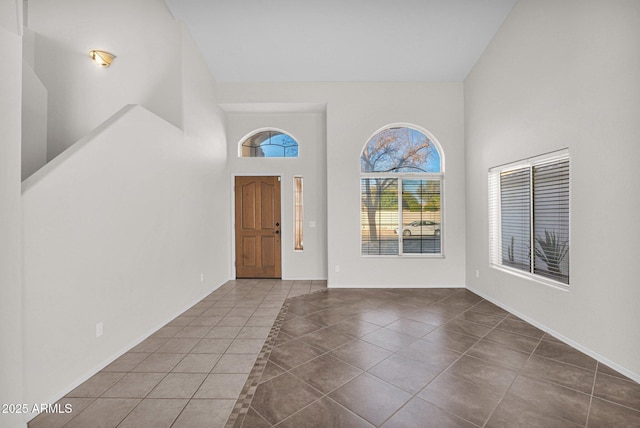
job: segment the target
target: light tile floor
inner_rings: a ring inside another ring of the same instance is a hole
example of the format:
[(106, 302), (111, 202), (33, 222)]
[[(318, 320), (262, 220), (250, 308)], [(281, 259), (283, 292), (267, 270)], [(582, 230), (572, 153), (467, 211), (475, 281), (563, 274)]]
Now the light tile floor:
[(86, 427), (147, 427), (154, 428), (219, 427), (224, 426), (286, 298), (326, 289), (326, 281), (237, 280), (229, 281), (65, 396), (58, 404), (71, 404), (73, 411), (67, 414), (43, 413), (29, 423), (29, 428)]
[(324, 282), (249, 280), (227, 283), (67, 395), (60, 403), (73, 405), (74, 413), (64, 415), (44, 414), (33, 420), (28, 427), (246, 427), (486, 427), (640, 427), (640, 385), (621, 375), (470, 292), (460, 289), (401, 290), (395, 289), (327, 290)]

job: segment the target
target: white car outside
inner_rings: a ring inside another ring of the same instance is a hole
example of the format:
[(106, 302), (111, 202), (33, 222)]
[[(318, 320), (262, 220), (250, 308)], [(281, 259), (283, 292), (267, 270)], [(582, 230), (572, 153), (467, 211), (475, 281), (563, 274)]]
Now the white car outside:
[[(435, 222), (427, 220), (416, 220), (402, 227), (402, 236), (422, 236), (426, 235), (431, 236), (440, 236), (440, 225)], [(397, 235), (399, 232), (399, 227), (393, 230)]]

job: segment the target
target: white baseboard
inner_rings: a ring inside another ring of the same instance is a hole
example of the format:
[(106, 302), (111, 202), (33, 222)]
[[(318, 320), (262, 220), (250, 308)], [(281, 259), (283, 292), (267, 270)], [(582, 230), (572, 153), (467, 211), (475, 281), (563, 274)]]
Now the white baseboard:
[(517, 311), (477, 290), (472, 287), (467, 287), (467, 289), (489, 301), (494, 304), (524, 320), (557, 339), (578, 350), (611, 368), (638, 383), (640, 383), (640, 374), (631, 371), (627, 369), (586, 347), (565, 336)]
[(434, 289), (449, 288), (462, 289), (467, 287), (464, 285), (445, 285), (425, 286), (424, 284), (416, 285), (408, 285), (404, 284), (402, 285), (396, 284), (374, 285), (360, 285), (340, 284), (336, 285), (329, 282), (327, 286), (328, 288), (341, 289), (339, 288), (352, 289), (363, 289), (367, 288), (372, 289)]
[(284, 277), (283, 275), (282, 280), (285, 281), (325, 281), (328, 279), (325, 277), (321, 278), (315, 277)]
[[(164, 321), (153, 327), (145, 333), (139, 336), (106, 359), (101, 362), (96, 368), (91, 370), (64, 388), (57, 394), (46, 402), (46, 404), (53, 404), (60, 400), (69, 393), (103, 369), (125, 353), (142, 342), (158, 330), (187, 310), (192, 307), (225, 283), (219, 285), (211, 290), (207, 291), (200, 297), (189, 303), (182, 308), (178, 310)], [(39, 415), (37, 413), (30, 416), (27, 420), (27, 422)]]

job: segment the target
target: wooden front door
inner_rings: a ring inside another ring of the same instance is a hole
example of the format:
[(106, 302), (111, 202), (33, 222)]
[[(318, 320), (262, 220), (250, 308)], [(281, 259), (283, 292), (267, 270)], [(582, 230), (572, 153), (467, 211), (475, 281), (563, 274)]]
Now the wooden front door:
[(235, 178), (235, 210), (236, 278), (281, 278), (281, 223), (280, 202), (281, 196), (280, 177), (270, 176), (249, 177), (239, 176)]

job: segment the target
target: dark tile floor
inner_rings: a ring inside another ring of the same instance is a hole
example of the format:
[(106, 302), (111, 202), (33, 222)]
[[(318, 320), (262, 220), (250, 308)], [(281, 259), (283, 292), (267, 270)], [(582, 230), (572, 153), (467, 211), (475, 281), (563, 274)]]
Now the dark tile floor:
[(477, 427), (640, 427), (640, 385), (630, 380), (474, 294), (462, 289), (326, 289), (324, 282), (300, 281), (252, 281), (228, 282), (67, 395), (60, 403), (74, 406), (71, 414), (43, 414), (32, 421), (28, 427), (248, 427)]
[(472, 293), (461, 289), (400, 290), (394, 289), (343, 290), (332, 289), (287, 300), (280, 315), (283, 321), (274, 327), (271, 352), (264, 355), (265, 361), (253, 369), (242, 395), (226, 426), (252, 428), (273, 427), (551, 427), (640, 427), (640, 386), (587, 356)]

